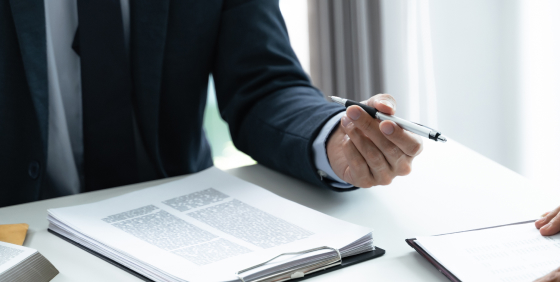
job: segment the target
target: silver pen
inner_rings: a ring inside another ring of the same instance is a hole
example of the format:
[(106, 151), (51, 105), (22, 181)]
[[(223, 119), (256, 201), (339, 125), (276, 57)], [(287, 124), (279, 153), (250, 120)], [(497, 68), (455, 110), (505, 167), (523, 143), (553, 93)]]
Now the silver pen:
[(355, 101), (334, 96), (329, 96), (332, 100), (334, 102), (344, 106), (347, 108), (353, 105), (356, 105), (360, 107), (373, 117), (378, 119), (382, 121), (389, 120), (394, 122), (402, 128), (406, 130), (414, 133), (421, 136), (428, 138), (437, 142), (446, 142), (447, 138), (438, 131), (420, 124), (409, 121), (392, 115), (388, 115), (381, 112), (374, 108)]

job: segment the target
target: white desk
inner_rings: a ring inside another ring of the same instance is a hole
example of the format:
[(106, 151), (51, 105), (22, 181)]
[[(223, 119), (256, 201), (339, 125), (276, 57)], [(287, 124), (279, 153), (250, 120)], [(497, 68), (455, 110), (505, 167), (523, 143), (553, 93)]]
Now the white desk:
[[(552, 191), (545, 192), (531, 186), (526, 179), (453, 141), (442, 145), (426, 140), (424, 152), (414, 162), (413, 171), (409, 176), (397, 178), (390, 186), (363, 189), (347, 193), (337, 193), (313, 186), (278, 173), (259, 165), (229, 170), (231, 174), (261, 186), (283, 197), (343, 220), (370, 227), (375, 229), (376, 244), (388, 252), (382, 257), (308, 280), (317, 281), (449, 281), (406, 244), (404, 239), (422, 235), (429, 235), (514, 222), (537, 218), (541, 213), (560, 204), (560, 194)], [(173, 179), (162, 180), (15, 206), (0, 209), (0, 224), (17, 223), (29, 223), (30, 230), (24, 245), (38, 250), (62, 272), (52, 281), (57, 282), (80, 281), (84, 282), (103, 281), (141, 281), (133, 276), (78, 248), (47, 232), (46, 209), (90, 203), (168, 181)]]

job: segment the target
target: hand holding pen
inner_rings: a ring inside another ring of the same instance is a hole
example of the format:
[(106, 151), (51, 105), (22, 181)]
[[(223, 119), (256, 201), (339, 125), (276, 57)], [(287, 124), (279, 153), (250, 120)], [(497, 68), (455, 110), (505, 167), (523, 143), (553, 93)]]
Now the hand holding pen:
[(428, 138), (437, 142), (446, 142), (447, 140), (440, 132), (436, 130), (420, 124), (416, 123), (391, 115), (386, 114), (379, 111), (375, 108), (371, 107), (367, 105), (350, 100), (334, 96), (329, 96), (333, 102), (340, 104), (348, 108), (349, 107), (355, 105), (360, 107), (366, 111), (369, 115), (382, 121), (389, 120), (394, 122), (402, 128), (426, 138)]
[(423, 150), (422, 138), (400, 127), (392, 120), (383, 121), (373, 117), (364, 109), (363, 104), (376, 109), (388, 116), (396, 114), (396, 100), (389, 94), (377, 94), (361, 104), (347, 107), (346, 114), (341, 118), (340, 125), (331, 135), (327, 143), (327, 153), (329, 161), (334, 172), (340, 179), (359, 187), (367, 187), (390, 184), (395, 177), (410, 174), (412, 167), (412, 161)]

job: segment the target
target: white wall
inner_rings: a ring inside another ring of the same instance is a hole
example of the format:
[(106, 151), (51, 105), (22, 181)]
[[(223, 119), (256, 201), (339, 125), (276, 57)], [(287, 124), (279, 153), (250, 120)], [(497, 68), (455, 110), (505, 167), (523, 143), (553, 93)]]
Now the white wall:
[[(518, 131), (519, 121), (516, 114), (519, 103), (517, 69), (519, 64), (518, 47), (518, 0), (479, 0), (459, 1), (437, 0), (430, 1), (408, 0), (382, 0), (383, 43), (386, 92), (394, 95), (399, 101), (398, 114), (408, 118), (414, 118), (421, 122), (429, 122), (451, 138), (520, 173), (520, 157)], [(436, 121), (426, 112), (429, 93), (434, 94), (437, 105)], [(433, 79), (435, 83), (435, 90), (430, 90), (426, 83), (430, 70), (426, 68), (427, 56), (433, 57)], [(430, 36), (431, 52), (426, 52), (425, 38)], [(419, 82), (410, 86), (411, 81), (415, 75), (419, 75)], [(422, 20), (429, 25), (429, 32), (422, 28)], [(419, 50), (411, 53), (411, 46)], [(415, 96), (419, 94), (419, 102), (415, 102)], [(418, 56), (418, 59), (411, 60), (411, 56)], [(419, 93), (414, 94), (416, 87)]]
[(521, 166), (523, 174), (534, 180), (538, 185), (560, 190), (560, 0), (522, 0), (520, 9), (521, 19), (520, 35), (522, 60), (520, 69), (523, 118), (521, 124), (523, 132), (521, 136), (522, 153)]

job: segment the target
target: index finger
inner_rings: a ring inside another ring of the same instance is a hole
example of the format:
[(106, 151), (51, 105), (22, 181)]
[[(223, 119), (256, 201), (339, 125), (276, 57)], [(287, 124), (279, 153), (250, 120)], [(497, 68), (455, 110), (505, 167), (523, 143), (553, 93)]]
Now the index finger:
[(546, 236), (550, 236), (560, 232), (560, 214), (557, 214), (555, 217), (550, 220), (547, 224), (540, 228), (540, 231), (541, 235)]
[(422, 152), (423, 148), (423, 141), (421, 137), (413, 133), (407, 131), (402, 128), (392, 121), (387, 120), (382, 122), (381, 122), (379, 126), (381, 131), (385, 136), (389, 140), (402, 150), (405, 154), (409, 156), (414, 157), (418, 155)]
[(560, 211), (560, 206), (555, 209), (551, 211), (544, 214), (542, 218), (536, 221), (535, 224), (536, 228), (539, 229), (550, 222)]

